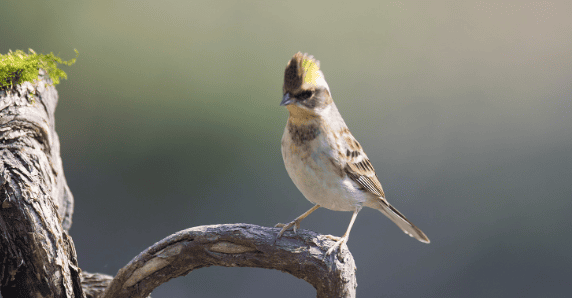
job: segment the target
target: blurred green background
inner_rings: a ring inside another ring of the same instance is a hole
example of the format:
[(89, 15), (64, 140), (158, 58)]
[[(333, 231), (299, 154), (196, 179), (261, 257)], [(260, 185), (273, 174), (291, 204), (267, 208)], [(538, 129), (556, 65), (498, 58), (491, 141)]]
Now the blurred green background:
[[(431, 238), (428, 246), (409, 238), (378, 212), (370, 209), (360, 212), (348, 243), (357, 263), (358, 297), (564, 297), (570, 294), (572, 233), (572, 3), (544, 1), (323, 1), (319, 2), (223, 1), (0, 1), (0, 52), (31, 48), (40, 53), (54, 52), (67, 60), (80, 53), (77, 64), (63, 68), (70, 78), (57, 86), (60, 97), (56, 118), (66, 176), (76, 201), (72, 234), (83, 271), (113, 274), (146, 247), (176, 231), (198, 225), (243, 222), (267, 226), (289, 221), (311, 207), (288, 178), (281, 158), (280, 141), (287, 117), (287, 110), (279, 106), (284, 66), (296, 51), (308, 52), (319, 59), (335, 100), (350, 129), (365, 148), (391, 202)], [(247, 268), (205, 268), (165, 284), (156, 290), (152, 297), (315, 297), (312, 286), (281, 272)], [(345, 230), (352, 214), (320, 209), (302, 223), (302, 228), (340, 236)]]

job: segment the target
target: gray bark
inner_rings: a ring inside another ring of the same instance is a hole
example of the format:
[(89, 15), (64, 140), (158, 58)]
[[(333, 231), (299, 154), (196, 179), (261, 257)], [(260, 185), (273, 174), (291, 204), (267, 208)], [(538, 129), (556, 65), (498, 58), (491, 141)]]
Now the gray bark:
[(113, 276), (97, 273), (93, 273), (81, 272), (82, 287), (85, 294), (86, 298), (96, 298), (101, 297), (112, 280), (113, 280)]
[(334, 242), (322, 235), (301, 229), (296, 235), (289, 231), (274, 243), (278, 229), (246, 224), (231, 224), (195, 227), (174, 234), (156, 243), (138, 255), (114, 277), (103, 274), (81, 272), (78, 266), (74, 244), (68, 233), (72, 221), (73, 199), (64, 176), (59, 149), (59, 141), (54, 124), (54, 113), (58, 98), (56, 89), (50, 85), (51, 81), (41, 72), (40, 79), (36, 84), (24, 83), (9, 90), (0, 91), (0, 203), (0, 290), (3, 297), (85, 297), (89, 298), (146, 297), (158, 286), (173, 278), (187, 274), (193, 270), (209, 266), (252, 267), (275, 269), (291, 274), (308, 282), (316, 288), (318, 297), (355, 297), (355, 264), (352, 256), (345, 245), (340, 252), (324, 259), (324, 254)]
[(0, 271), (0, 289), (3, 297), (83, 297), (75, 249), (72, 238), (66, 233), (70, 226), (73, 207), (73, 198), (65, 180), (59, 151), (59, 141), (54, 124), (54, 114), (57, 101), (57, 90), (47, 85), (52, 82), (45, 79), (33, 84), (27, 82), (8, 90), (0, 91), (0, 183)]

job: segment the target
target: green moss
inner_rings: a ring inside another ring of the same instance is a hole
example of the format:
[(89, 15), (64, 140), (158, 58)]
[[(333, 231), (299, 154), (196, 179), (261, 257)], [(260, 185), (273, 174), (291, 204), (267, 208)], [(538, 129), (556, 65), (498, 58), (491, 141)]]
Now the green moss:
[(20, 50), (13, 52), (10, 50), (8, 54), (4, 55), (0, 54), (0, 90), (5, 90), (26, 81), (33, 83), (34, 81), (38, 79), (39, 69), (43, 69), (52, 80), (54, 85), (59, 84), (61, 78), (67, 79), (67, 74), (62, 70), (58, 68), (58, 64), (64, 64), (69, 66), (75, 63), (78, 53), (75, 49), (76, 57), (68, 61), (64, 61), (60, 58), (52, 53), (46, 55), (42, 54), (37, 54), (30, 48), (28, 54)]

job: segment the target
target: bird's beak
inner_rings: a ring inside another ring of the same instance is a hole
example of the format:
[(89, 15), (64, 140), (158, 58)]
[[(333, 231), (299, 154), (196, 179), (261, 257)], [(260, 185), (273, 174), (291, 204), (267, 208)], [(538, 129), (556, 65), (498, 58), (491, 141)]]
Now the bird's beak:
[(290, 97), (290, 93), (285, 93), (287, 94), (284, 94), (283, 98), (280, 104), (280, 106), (286, 106), (293, 103), (294, 101), (294, 99)]

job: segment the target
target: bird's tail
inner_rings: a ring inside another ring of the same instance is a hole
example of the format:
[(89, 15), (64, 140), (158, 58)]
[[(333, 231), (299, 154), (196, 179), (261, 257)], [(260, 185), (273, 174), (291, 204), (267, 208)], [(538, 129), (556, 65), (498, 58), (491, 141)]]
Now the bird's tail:
[(379, 211), (385, 215), (407, 234), (412, 237), (424, 243), (430, 243), (430, 241), (426, 235), (418, 228), (413, 224), (402, 214), (396, 209), (387, 202), (384, 198), (380, 198), (379, 203), (380, 203), (380, 207)]

